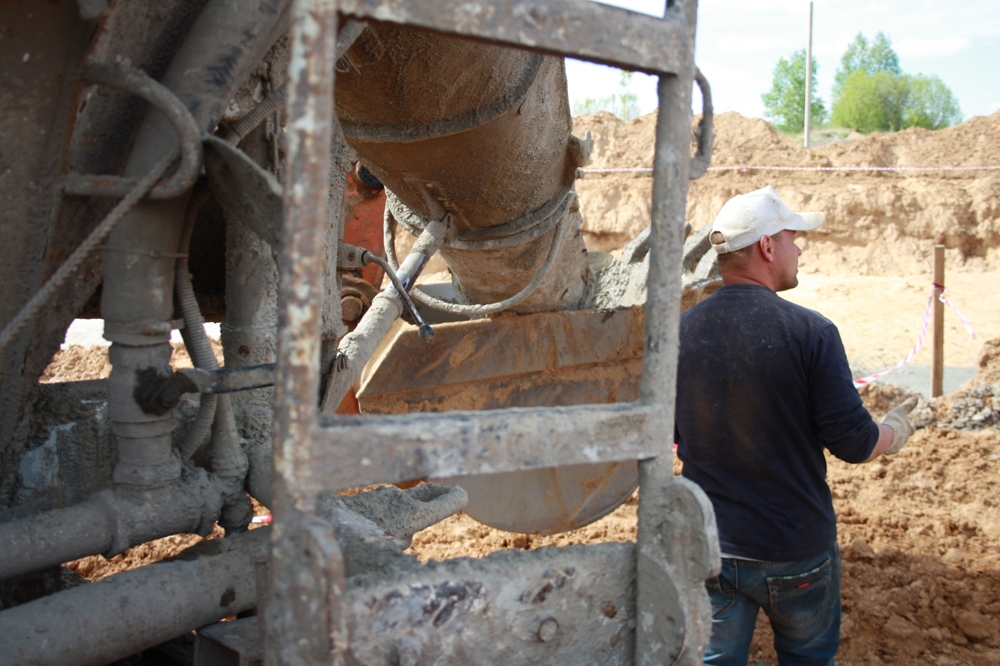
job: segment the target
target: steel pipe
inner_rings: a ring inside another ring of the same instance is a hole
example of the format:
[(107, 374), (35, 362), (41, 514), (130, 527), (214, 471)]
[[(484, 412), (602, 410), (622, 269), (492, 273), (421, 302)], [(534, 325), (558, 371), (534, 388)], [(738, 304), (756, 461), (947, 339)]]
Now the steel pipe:
[(198, 468), (188, 467), (178, 484), (151, 491), (136, 492), (119, 488), (100, 491), (81, 504), (54, 510), (32, 517), (0, 524), (0, 541), (5, 547), (0, 561), (0, 580), (53, 566), (86, 556), (100, 554), (111, 557), (134, 545), (167, 535), (185, 532), (205, 535), (209, 533), (222, 508), (226, 484)]
[(109, 577), (98, 582), (77, 587), (0, 612), (0, 654), (4, 662), (20, 665), (99, 666), (120, 659), (231, 615), (251, 609), (256, 605), (258, 596), (257, 562), (266, 560), (269, 529), (263, 528), (232, 538), (211, 540), (186, 551), (179, 559), (158, 563)]

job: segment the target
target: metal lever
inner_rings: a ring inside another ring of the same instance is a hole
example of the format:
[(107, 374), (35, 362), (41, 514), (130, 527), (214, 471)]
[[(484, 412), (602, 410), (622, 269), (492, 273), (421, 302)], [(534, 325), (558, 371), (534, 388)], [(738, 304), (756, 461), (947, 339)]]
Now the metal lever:
[(274, 380), (275, 363), (256, 366), (210, 370), (195, 368), (183, 368), (164, 376), (154, 368), (148, 368), (139, 372), (139, 378), (134, 390), (133, 397), (145, 413), (162, 416), (178, 406), (184, 394), (193, 393), (216, 395), (273, 386)]
[(222, 368), (212, 371), (196, 368), (185, 368), (177, 370), (175, 374), (183, 375), (192, 382), (198, 392), (205, 394), (223, 394), (273, 386), (274, 380), (275, 363), (235, 368)]
[(380, 266), (388, 276), (392, 284), (385, 292), (399, 296), (404, 306), (409, 312), (418, 326), (418, 334), (421, 339), (428, 340), (434, 337), (433, 328), (425, 322), (408, 294), (408, 290), (441, 243), (451, 224), (451, 214), (447, 213), (442, 220), (430, 223), (396, 273), (387, 261), (358, 246), (342, 243), (338, 246), (338, 269), (349, 269), (360, 268), (372, 264)]
[[(337, 269), (359, 269), (368, 265), (375, 264), (381, 267), (388, 276), (392, 284), (390, 288), (392, 292), (398, 295), (418, 326), (418, 336), (423, 339), (431, 339), (434, 334), (433, 329), (422, 318), (407, 291), (413, 280), (404, 274), (407, 279), (405, 283), (386, 261), (362, 247), (344, 243), (339, 243)], [(405, 269), (401, 266), (400, 271)]]
[[(407, 292), (407, 288), (412, 285), (412, 278), (406, 281), (410, 283), (406, 285), (385, 260), (365, 250), (361, 259), (367, 265), (374, 263), (380, 266), (389, 277), (392, 284), (387, 291), (391, 290), (400, 296), (405, 306), (418, 326), (418, 334), (421, 339), (428, 340), (434, 337), (433, 328), (425, 322)], [(401, 273), (405, 268), (405, 262), (401, 268)]]

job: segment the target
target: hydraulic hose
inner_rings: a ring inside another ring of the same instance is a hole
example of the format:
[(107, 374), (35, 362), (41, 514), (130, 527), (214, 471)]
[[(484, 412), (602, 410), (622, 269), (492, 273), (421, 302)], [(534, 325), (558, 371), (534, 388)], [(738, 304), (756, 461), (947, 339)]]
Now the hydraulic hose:
[[(180, 446), (181, 459), (186, 462), (198, 451), (211, 427), (212, 431), (211, 459), (213, 471), (227, 486), (224, 512), (220, 522), (225, 529), (244, 529), (252, 514), (252, 509), (242, 491), (249, 464), (240, 443), (230, 396), (201, 393), (199, 399), (199, 410), (196, 418)], [(210, 371), (217, 370), (219, 365), (204, 327), (205, 322), (195, 297), (188, 264), (188, 253), (198, 210), (211, 193), (206, 184), (201, 184), (195, 191), (189, 201), (182, 231), (175, 276), (175, 289), (178, 305), (185, 322), (184, 338), (195, 367)]]
[[(204, 327), (205, 322), (196, 299), (189, 271), (188, 253), (198, 210), (211, 195), (210, 189), (203, 185), (197, 187), (187, 206), (175, 273), (175, 292), (178, 304), (185, 323), (184, 338), (194, 367), (215, 371), (219, 367)], [(219, 396), (212, 394), (200, 394), (198, 415), (179, 447), (183, 461), (188, 461), (196, 453), (208, 435), (214, 420)]]
[[(560, 219), (556, 224), (549, 251), (544, 262), (528, 284), (516, 294), (504, 300), (488, 304), (467, 304), (453, 303), (435, 298), (414, 287), (409, 291), (414, 299), (437, 310), (467, 316), (484, 316), (497, 313), (518, 305), (533, 293), (547, 276), (553, 265), (562, 241), (565, 229), (564, 221)], [(385, 225), (385, 245), (388, 265), (394, 270), (399, 269), (395, 252), (393, 227), (391, 216), (387, 215)]]

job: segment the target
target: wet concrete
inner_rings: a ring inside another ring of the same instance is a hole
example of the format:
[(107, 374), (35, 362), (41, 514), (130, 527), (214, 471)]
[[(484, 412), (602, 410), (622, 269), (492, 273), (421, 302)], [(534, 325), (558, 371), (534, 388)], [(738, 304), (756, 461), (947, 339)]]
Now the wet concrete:
[[(897, 385), (910, 391), (921, 393), (925, 398), (930, 398), (931, 372), (931, 365), (909, 364), (898, 369), (880, 379), (880, 383)], [(946, 395), (953, 392), (975, 375), (976, 370), (975, 366), (944, 366), (943, 391)], [(873, 368), (851, 363), (853, 376), (857, 378), (880, 372), (885, 368)]]

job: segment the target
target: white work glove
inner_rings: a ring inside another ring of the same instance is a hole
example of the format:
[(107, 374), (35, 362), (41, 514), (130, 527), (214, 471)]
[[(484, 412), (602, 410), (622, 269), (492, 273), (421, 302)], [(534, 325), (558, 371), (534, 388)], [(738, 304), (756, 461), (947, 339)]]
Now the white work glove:
[(908, 423), (907, 415), (913, 410), (917, 403), (917, 399), (912, 397), (885, 414), (881, 422), (882, 423), (891, 427), (894, 433), (894, 438), (890, 446), (885, 452), (886, 455), (896, 453), (903, 448), (909, 437), (913, 432), (913, 427)]

